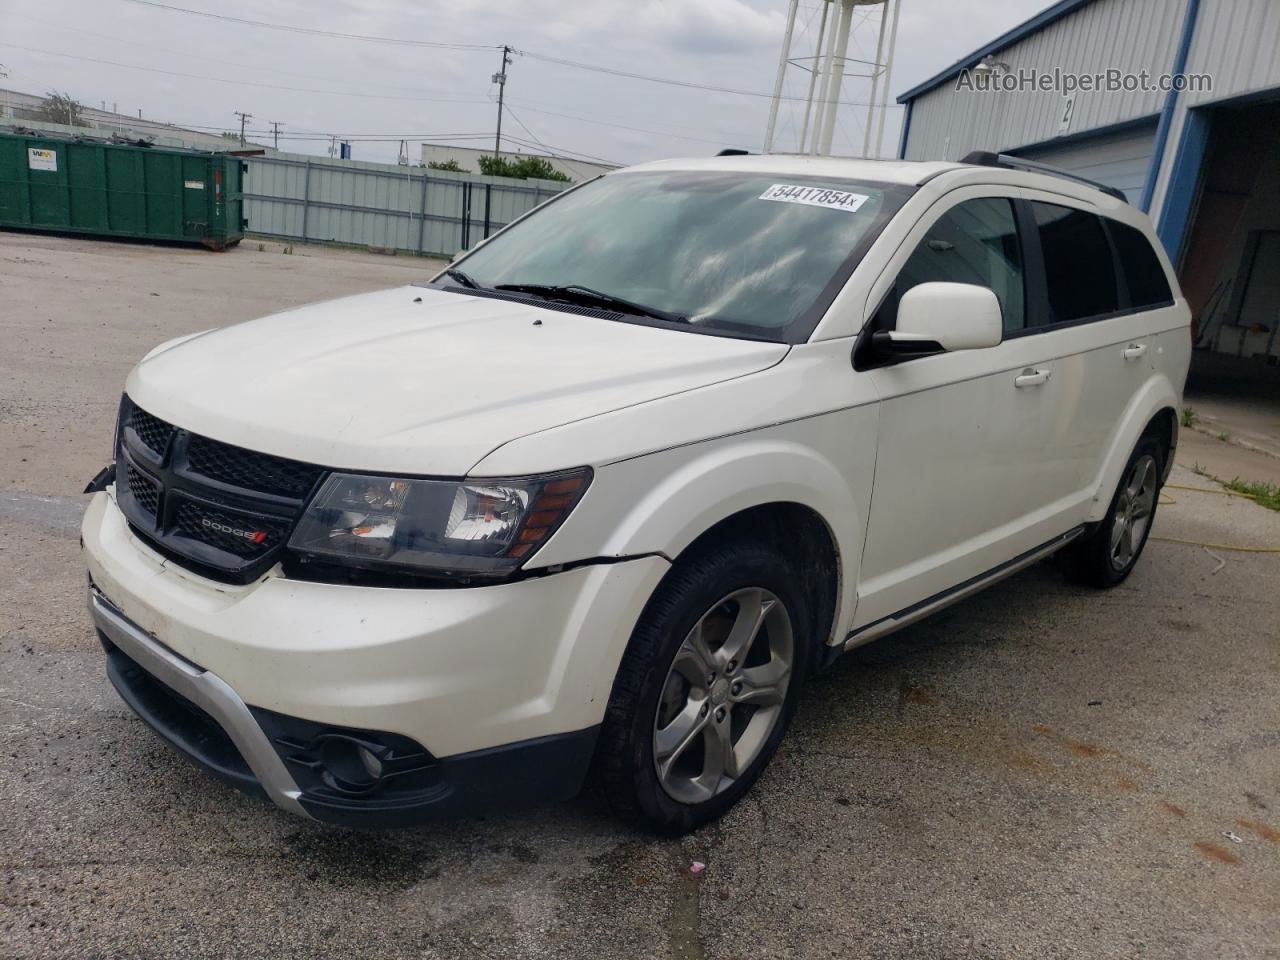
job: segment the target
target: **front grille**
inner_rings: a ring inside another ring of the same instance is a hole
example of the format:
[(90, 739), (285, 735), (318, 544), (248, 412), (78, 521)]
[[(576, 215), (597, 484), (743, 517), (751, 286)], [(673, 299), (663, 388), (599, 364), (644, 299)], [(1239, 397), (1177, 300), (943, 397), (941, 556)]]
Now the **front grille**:
[(166, 452), (169, 443), (175, 429), (171, 425), (155, 417), (138, 407), (133, 407), (130, 414), (128, 423), (143, 443), (154, 453), (161, 456)]
[(166, 557), (203, 575), (233, 583), (248, 583), (269, 569), (283, 549), (310, 494), (325, 473), (325, 468), (241, 448), (181, 429), (137, 407), (126, 396), (120, 420), (123, 427), (118, 443), (118, 470), (126, 482), (117, 485), (117, 499), (133, 530)]
[(128, 486), (132, 497), (147, 514), (154, 517), (157, 511), (159, 498), (159, 490), (156, 484), (144, 474), (131, 465), (127, 465), (126, 469)]
[(309, 494), (324, 469), (288, 459), (261, 454), (204, 437), (192, 435), (187, 450), (191, 470), (204, 476), (235, 486), (287, 497), (299, 498)]

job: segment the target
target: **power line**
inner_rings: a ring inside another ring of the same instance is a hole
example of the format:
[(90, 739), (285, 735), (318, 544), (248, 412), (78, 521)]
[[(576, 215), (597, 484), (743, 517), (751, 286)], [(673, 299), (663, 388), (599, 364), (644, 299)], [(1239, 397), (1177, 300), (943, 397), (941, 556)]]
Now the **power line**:
[(125, 0), (138, 5), (244, 25), (260, 27), (280, 31), (330, 38), (454, 50), (487, 51), (497, 49), (501, 45), (429, 41), (339, 32), (257, 20), (189, 8), (148, 0)]
[[(532, 139), (540, 144), (545, 148), (547, 147), (520, 118), (514, 113), (508, 105), (504, 108), (520, 126)], [(503, 106), (500, 102), (500, 109)]]
[[(176, 54), (174, 48), (106, 34), (64, 24), (56, 24), (49, 21), (23, 14), (17, 14), (20, 19), (57, 31), (68, 31), (117, 44), (124, 44), (173, 56), (178, 55), (186, 65), (187, 61), (200, 60), (217, 63), (222, 68), (233, 67), (256, 72), (264, 72), (279, 75), (285, 75), (295, 80), (304, 79), (333, 80), (333, 73), (323, 75), (299, 72), (291, 69), (287, 70), (277, 69), (258, 63), (248, 63), (220, 57), (204, 56), (184, 50)], [(425, 90), (444, 93), (440, 88), (421, 87)]]
[[(559, 112), (532, 105), (537, 101), (516, 102), (524, 111), (578, 121), (584, 123), (641, 133), (663, 136), (695, 142), (720, 145), (747, 141), (751, 137), (735, 135), (710, 138), (675, 132), (669, 129), (657, 129), (633, 126), (581, 115)], [(56, 25), (32, 16), (20, 15), (23, 19), (52, 28), (69, 30), (99, 39), (154, 50), (173, 51), (156, 45), (63, 25)], [(201, 56), (184, 52), (183, 58), (216, 62), (223, 66), (234, 66), (249, 70), (261, 71), (306, 79), (330, 79), (322, 75), (271, 69), (261, 65), (227, 61), (223, 58)], [(459, 103), (479, 103), (487, 101), (459, 99)]]
[(646, 128), (606, 121), (584, 116), (553, 111), (529, 106), (527, 102), (518, 102), (517, 105), (524, 111), (573, 120), (593, 125), (613, 128), (642, 133), (717, 145), (723, 145), (749, 138), (735, 136), (714, 138), (701, 137), (677, 133), (667, 130)]
[[(319, 142), (328, 143), (336, 137), (346, 142), (377, 143), (399, 143), (405, 140), (412, 140), (426, 142), (455, 141), (489, 141), (493, 135), (489, 131), (475, 134), (459, 135), (445, 135), (426, 133), (413, 133), (397, 136), (364, 136), (348, 134), (335, 135), (313, 134), (282, 134), (280, 139), (286, 141), (309, 142)], [(270, 131), (263, 131), (256, 134), (252, 131), (247, 131), (249, 135), (269, 135)], [(504, 135), (504, 140), (511, 140), (511, 137)]]
[[(527, 58), (563, 66), (625, 78), (686, 88), (702, 90), (732, 95), (772, 99), (773, 93), (732, 88), (643, 74), (546, 55), (527, 50), (519, 49), (516, 53)], [(868, 102), (840, 100), (835, 102), (841, 105), (852, 106), (870, 106)], [(780, 99), (801, 101), (806, 98), (785, 96)]]
[[(512, 117), (525, 131), (539, 147), (547, 151), (551, 155), (563, 160), (574, 160), (574, 157), (565, 156), (561, 154), (572, 153), (586, 160), (612, 165), (621, 165), (607, 159), (575, 151), (571, 151), (566, 148), (556, 147), (547, 144), (540, 138), (507, 106), (506, 110)], [(523, 142), (515, 138), (507, 137), (517, 143)], [(526, 145), (528, 141), (523, 141)]]
[[(343, 139), (381, 139), (391, 141), (403, 139), (436, 138), (440, 139), (459, 138), (489, 138), (493, 134), (484, 132), (448, 133), (377, 132), (367, 133), (345, 134)], [(236, 132), (224, 125), (168, 122), (168, 126), (198, 131)], [(334, 135), (325, 132), (295, 127), (296, 134), (281, 134), (281, 139), (297, 139), (312, 138), (328, 140)], [(273, 134), (271, 129), (246, 129), (246, 134), (266, 136)], [(281, 127), (286, 124), (282, 120)]]
[[(571, 171), (582, 173), (571, 165), (586, 162), (573, 157), (564, 156), (556, 153), (554, 148), (548, 145), (538, 137), (508, 106), (507, 111), (512, 117), (547, 154), (569, 166)], [(609, 161), (600, 161), (607, 163)]]
[[(460, 103), (487, 103), (487, 99), (477, 98), (427, 97), (401, 95), (364, 93), (355, 91), (297, 87), (293, 86), (194, 74), (108, 60), (35, 48), (0, 42), (0, 46), (27, 52), (164, 75), (266, 89), (271, 89), (370, 99), (419, 102)], [(129, 0), (129, 2), (140, 2), (140, 0)]]
[(564, 148), (546, 144), (540, 141), (531, 141), (505, 134), (503, 139), (531, 149), (541, 149), (551, 151), (553, 156), (562, 155), (564, 159), (577, 159), (606, 164), (612, 166), (620, 166), (624, 165), (608, 159)]
[[(543, 54), (530, 50), (510, 48), (504, 45), (461, 44), (329, 31), (214, 13), (159, 2), (155, 0), (124, 0), (138, 5), (250, 26), (339, 39), (463, 50), (486, 50), (505, 49), (528, 58), (557, 65), (630, 79), (730, 95), (772, 99), (772, 92), (740, 89), (644, 74)], [(836, 101), (843, 106), (869, 106), (869, 103), (857, 101)], [(805, 98), (787, 96), (781, 99), (799, 101)]]

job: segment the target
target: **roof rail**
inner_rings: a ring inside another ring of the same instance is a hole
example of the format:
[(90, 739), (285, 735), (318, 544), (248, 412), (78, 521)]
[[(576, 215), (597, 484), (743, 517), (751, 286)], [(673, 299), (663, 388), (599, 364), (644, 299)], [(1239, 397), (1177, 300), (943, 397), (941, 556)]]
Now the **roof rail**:
[(961, 159), (962, 163), (1040, 173), (1065, 179), (1097, 189), (1106, 194), (1123, 202), (1128, 202), (1126, 195), (1118, 188), (1079, 175), (1061, 168), (1006, 154), (999, 154), (987, 151), (973, 151)]

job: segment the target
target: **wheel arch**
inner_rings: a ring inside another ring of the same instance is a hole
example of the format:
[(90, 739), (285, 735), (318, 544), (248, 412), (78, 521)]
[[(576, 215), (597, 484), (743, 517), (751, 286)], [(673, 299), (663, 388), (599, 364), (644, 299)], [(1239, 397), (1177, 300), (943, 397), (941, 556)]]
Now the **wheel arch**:
[(1111, 498), (1129, 456), (1141, 437), (1153, 431), (1167, 442), (1167, 448), (1170, 453), (1164, 471), (1166, 478), (1172, 461), (1172, 453), (1176, 448), (1178, 425), (1177, 418), (1178, 394), (1167, 376), (1158, 375), (1151, 378), (1133, 397), (1114, 431), (1095, 484), (1093, 501), (1088, 518), (1092, 523), (1101, 520), (1108, 510)]
[(1143, 432), (1152, 434), (1158, 437), (1165, 450), (1165, 461), (1161, 478), (1162, 484), (1166, 481), (1171, 470), (1177, 446), (1179, 434), (1179, 426), (1178, 413), (1173, 405), (1160, 408), (1149, 421)]
[(755, 435), (661, 453), (600, 468), (589, 492), (568, 523), (535, 558), (538, 566), (577, 561), (590, 556), (617, 558), (661, 554), (675, 563), (693, 547), (730, 534), (764, 536), (798, 562), (824, 571), (834, 581), (828, 640), (853, 607), (874, 463), (871, 458), (851, 456), (851, 464), (839, 466), (810, 444), (787, 437)]
[(814, 667), (825, 667), (841, 649), (832, 645), (839, 616), (842, 558), (835, 535), (827, 521), (812, 506), (792, 501), (773, 501), (744, 509), (719, 521), (694, 539), (673, 561), (673, 569), (704, 550), (711, 550), (720, 544), (749, 540), (765, 543), (777, 549), (796, 569), (798, 582), (812, 604), (814, 636), (820, 640), (814, 652)]

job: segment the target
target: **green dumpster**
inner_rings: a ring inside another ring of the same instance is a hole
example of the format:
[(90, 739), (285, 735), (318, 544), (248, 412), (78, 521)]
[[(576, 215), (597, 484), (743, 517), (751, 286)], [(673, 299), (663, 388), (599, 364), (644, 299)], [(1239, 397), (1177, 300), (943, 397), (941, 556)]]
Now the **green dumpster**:
[(0, 227), (196, 243), (218, 251), (239, 242), (247, 225), (243, 218), (242, 179), (245, 168), (240, 158), (225, 154), (115, 143), (40, 134), (0, 133)]

